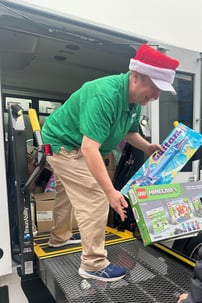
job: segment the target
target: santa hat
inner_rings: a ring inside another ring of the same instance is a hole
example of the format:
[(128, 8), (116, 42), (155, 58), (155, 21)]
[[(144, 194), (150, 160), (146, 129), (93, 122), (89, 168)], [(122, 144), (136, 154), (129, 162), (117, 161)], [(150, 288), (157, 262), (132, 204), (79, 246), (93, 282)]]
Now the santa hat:
[(129, 69), (146, 75), (150, 77), (153, 83), (161, 90), (166, 91), (170, 91), (175, 96), (176, 92), (172, 85), (175, 77), (175, 71), (179, 64), (179, 61), (176, 60), (159, 51), (158, 51), (146, 44), (143, 44), (137, 51), (135, 56), (130, 59)]

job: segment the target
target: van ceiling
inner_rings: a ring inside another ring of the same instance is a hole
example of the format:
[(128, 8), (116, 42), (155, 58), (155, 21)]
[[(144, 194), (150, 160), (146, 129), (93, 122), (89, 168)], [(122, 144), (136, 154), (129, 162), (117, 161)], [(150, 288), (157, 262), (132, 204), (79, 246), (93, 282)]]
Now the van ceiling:
[(134, 54), (137, 47), (146, 40), (141, 39), (81, 22), (65, 17), (52, 14), (39, 10), (5, 1), (0, 1), (0, 59), (2, 83), (2, 89), (8, 91), (25, 92), (33, 94), (38, 94), (43, 93), (52, 96), (54, 95), (61, 99), (65, 98), (82, 85), (86, 81), (107, 75), (128, 71), (129, 60)]

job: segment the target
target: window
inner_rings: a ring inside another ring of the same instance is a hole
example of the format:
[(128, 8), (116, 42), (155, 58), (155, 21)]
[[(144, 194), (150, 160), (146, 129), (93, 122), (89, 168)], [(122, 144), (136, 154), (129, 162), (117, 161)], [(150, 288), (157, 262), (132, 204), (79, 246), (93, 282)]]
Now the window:
[(26, 133), (26, 139), (28, 144), (32, 144), (33, 140), (33, 133), (31, 125), (29, 118), (28, 113), (29, 108), (34, 108), (38, 114), (39, 116), (39, 122), (42, 127), (46, 117), (63, 103), (63, 101), (59, 100), (44, 100), (34, 97), (29, 97), (25, 98), (24, 96), (20, 96), (4, 95), (3, 98), (4, 121), (5, 138), (7, 138), (8, 126), (8, 103), (11, 102), (19, 103), (21, 106), (23, 110), (23, 117), (25, 125)]
[(6, 109), (8, 109), (8, 104), (9, 102), (13, 102), (20, 103), (24, 111), (28, 111), (28, 110), (32, 105), (32, 101), (31, 99), (27, 99), (12, 97), (7, 97), (5, 98), (6, 104)]
[(19, 103), (21, 106), (23, 110), (23, 115), (26, 131), (26, 138), (27, 140), (32, 139), (33, 136), (32, 131), (31, 125), (29, 119), (27, 112), (29, 108), (30, 108), (32, 104), (32, 100), (31, 99), (27, 99), (16, 97), (5, 97), (5, 102), (4, 121), (4, 127), (6, 135), (7, 138), (8, 126), (8, 103)]
[(39, 113), (48, 114), (52, 113), (52, 112), (62, 104), (61, 102), (53, 101), (43, 100), (39, 100)]

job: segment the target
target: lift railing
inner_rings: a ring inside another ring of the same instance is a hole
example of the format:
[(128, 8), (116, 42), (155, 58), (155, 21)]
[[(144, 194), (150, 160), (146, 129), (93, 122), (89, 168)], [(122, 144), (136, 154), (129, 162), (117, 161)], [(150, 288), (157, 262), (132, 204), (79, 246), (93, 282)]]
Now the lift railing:
[(28, 168), (27, 153), (26, 134), (26, 130), (23, 115), (23, 109), (20, 103), (8, 103), (8, 137), (7, 160), (7, 173), (8, 195), (9, 212), (11, 236), (11, 246), (13, 259), (19, 263), (18, 271), (21, 276), (34, 274), (34, 258), (33, 240), (31, 215), (30, 198), (30, 187), (40, 174), (44, 168), (46, 161), (46, 156), (52, 154), (51, 147), (50, 145), (44, 145), (41, 135), (41, 129), (35, 109), (29, 109), (28, 113), (36, 143), (36, 152), (33, 161), (34, 169), (31, 175), (29, 177)]

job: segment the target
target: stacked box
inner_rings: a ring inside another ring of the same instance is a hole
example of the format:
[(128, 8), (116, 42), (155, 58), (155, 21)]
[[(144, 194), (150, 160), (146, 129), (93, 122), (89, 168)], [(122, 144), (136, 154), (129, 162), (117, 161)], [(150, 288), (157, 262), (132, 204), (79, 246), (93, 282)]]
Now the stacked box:
[(136, 221), (138, 225), (143, 242), (145, 246), (157, 242), (170, 239), (178, 239), (184, 237), (195, 235), (202, 230), (202, 181), (190, 182), (179, 184), (180, 183), (145, 186), (132, 186), (128, 193), (130, 202)]
[(163, 141), (162, 146), (164, 148), (164, 152), (158, 151), (154, 152), (140, 168), (132, 177), (122, 189), (121, 191), (126, 197), (132, 185), (145, 186), (157, 184), (167, 184), (171, 183), (178, 173), (191, 158), (197, 150), (202, 144), (202, 135), (181, 123), (179, 123), (173, 130), (167, 138)]

